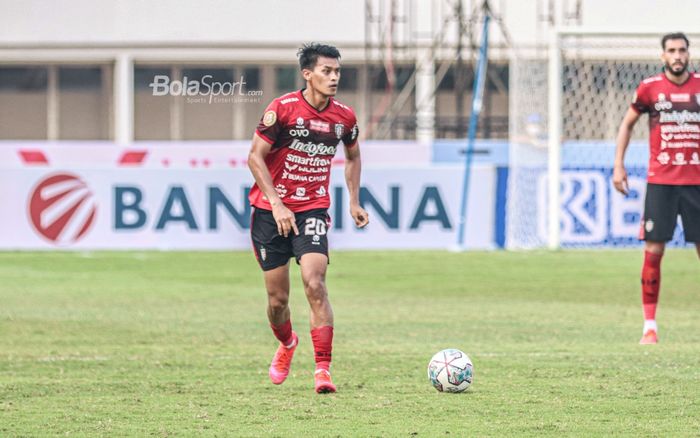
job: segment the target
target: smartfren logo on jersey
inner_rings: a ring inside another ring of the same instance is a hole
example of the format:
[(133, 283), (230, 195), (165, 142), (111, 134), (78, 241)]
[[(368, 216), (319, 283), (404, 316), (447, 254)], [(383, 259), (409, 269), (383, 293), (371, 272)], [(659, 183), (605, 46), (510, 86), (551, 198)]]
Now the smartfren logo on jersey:
[(87, 234), (94, 222), (96, 215), (96, 203), (93, 194), (86, 184), (78, 176), (68, 173), (63, 173), (50, 176), (44, 179), (32, 190), (29, 201), (29, 217), (32, 225), (39, 234), (52, 243), (59, 245), (75, 243)]
[(287, 155), (286, 160), (292, 163), (303, 165), (314, 166), (329, 166), (332, 164), (332, 160), (328, 159), (321, 158), (315, 157), (302, 157), (295, 155)]

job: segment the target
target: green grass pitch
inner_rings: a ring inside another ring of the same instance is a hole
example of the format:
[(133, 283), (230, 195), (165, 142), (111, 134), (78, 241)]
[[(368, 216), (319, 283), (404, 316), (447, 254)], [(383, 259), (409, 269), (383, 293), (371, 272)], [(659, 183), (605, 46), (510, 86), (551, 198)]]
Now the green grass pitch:
[[(390, 436), (699, 436), (700, 426), (700, 264), (693, 250), (670, 250), (665, 257), (659, 318), (660, 345), (638, 346), (642, 323), (639, 281), (642, 250), (605, 251), (515, 252), (333, 252), (327, 281), (336, 319), (333, 374), (339, 393), (319, 396), (313, 392), (313, 359), (308, 327), (308, 307), (294, 266), (292, 270), (292, 320), (301, 340), (288, 382), (278, 387), (268, 382), (267, 367), (277, 344), (267, 324), (261, 274), (251, 254), (191, 252), (0, 253), (0, 436), (329, 436), (385, 437)], [(431, 387), (426, 376), (427, 362), (436, 351), (450, 347), (465, 350), (475, 363), (475, 384), (464, 394), (440, 394)]]

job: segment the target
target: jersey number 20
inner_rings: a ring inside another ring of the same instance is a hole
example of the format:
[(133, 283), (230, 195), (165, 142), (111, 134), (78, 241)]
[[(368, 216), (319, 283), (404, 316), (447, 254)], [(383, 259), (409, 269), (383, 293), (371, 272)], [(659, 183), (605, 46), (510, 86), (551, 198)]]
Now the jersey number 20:
[(312, 217), (306, 219), (305, 231), (305, 235), (326, 235), (326, 224), (324, 220)]

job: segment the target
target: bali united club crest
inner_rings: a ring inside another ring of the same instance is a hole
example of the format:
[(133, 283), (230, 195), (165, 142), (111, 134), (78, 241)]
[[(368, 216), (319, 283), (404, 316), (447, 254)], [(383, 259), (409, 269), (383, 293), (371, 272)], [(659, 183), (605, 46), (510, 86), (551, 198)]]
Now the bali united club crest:
[(343, 135), (344, 131), (344, 125), (339, 123), (338, 123), (336, 124), (335, 125), (335, 133), (338, 139), (341, 139)]
[(653, 231), (654, 227), (655, 224), (654, 224), (653, 220), (649, 219), (645, 221), (645, 229), (648, 233), (649, 232)]

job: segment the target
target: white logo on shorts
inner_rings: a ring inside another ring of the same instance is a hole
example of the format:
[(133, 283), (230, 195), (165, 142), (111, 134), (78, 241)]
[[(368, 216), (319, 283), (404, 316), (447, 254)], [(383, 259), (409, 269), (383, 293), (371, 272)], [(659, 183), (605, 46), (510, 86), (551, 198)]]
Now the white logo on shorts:
[(646, 232), (650, 232), (652, 231), (654, 227), (654, 223), (653, 220), (649, 219), (645, 222), (645, 228)]
[(266, 251), (265, 247), (260, 246), (260, 254), (263, 261), (267, 260), (266, 259)]

